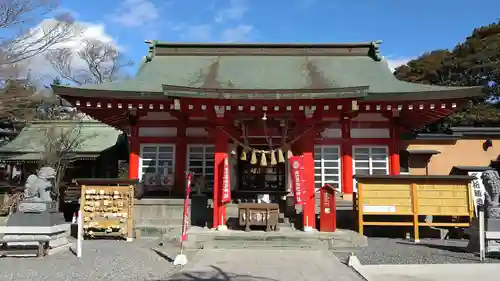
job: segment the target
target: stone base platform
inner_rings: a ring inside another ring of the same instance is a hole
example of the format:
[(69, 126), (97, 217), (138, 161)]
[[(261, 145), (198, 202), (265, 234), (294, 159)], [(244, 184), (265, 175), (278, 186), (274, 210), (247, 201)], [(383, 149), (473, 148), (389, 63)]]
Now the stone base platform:
[[(209, 249), (287, 249), (320, 250), (345, 251), (349, 252), (356, 248), (367, 246), (367, 238), (354, 231), (339, 229), (335, 232), (331, 233), (312, 231), (314, 232), (306, 232), (290, 229), (281, 229), (275, 232), (254, 231), (246, 232), (237, 230), (217, 231), (204, 228), (190, 227), (188, 234), (188, 241), (184, 244), (186, 248)], [(177, 244), (179, 240), (179, 235), (172, 236), (164, 236), (164, 242)]]
[(2, 249), (1, 254), (3, 256), (20, 256), (24, 257), (37, 256), (42, 256), (46, 254), (51, 254), (68, 248), (70, 244), (68, 240), (70, 227), (70, 224), (58, 224), (60, 225), (48, 226), (0, 226), (0, 245)]
[[(141, 238), (157, 238), (163, 236), (178, 236), (182, 230), (184, 201), (185, 200), (176, 198), (156, 198), (154, 199), (147, 199), (135, 200), (134, 205), (134, 232)], [(193, 196), (193, 199), (189, 200), (190, 215), (189, 220), (190, 225), (194, 228), (202, 228), (211, 225), (212, 218), (211, 199), (203, 198), (203, 196)], [(355, 229), (355, 213), (352, 209), (352, 201), (337, 199), (337, 226), (346, 229)], [(227, 223), (229, 228), (234, 228), (238, 221), (238, 204), (226, 204), (228, 222)], [(319, 214), (319, 196), (316, 203), (316, 213)], [(280, 223), (280, 228), (286, 229), (287, 223)]]

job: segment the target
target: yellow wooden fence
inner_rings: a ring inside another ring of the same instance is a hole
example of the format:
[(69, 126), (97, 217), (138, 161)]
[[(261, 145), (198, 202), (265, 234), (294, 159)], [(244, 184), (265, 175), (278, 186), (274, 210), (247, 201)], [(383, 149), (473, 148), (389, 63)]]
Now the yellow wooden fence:
[[(474, 214), (474, 209), (470, 183), (473, 177), (467, 176), (420, 176), (406, 175), (388, 176), (382, 175), (380, 176), (356, 176), (358, 187), (355, 205), (357, 212), (358, 228), (360, 233), (364, 234), (364, 226), (413, 226), (414, 237), (415, 241), (419, 241), (419, 226), (446, 227), (468, 227)], [(422, 222), (422, 216), (450, 217), (444, 222)], [(390, 221), (382, 221), (364, 220), (368, 216), (379, 219), (390, 217)]]

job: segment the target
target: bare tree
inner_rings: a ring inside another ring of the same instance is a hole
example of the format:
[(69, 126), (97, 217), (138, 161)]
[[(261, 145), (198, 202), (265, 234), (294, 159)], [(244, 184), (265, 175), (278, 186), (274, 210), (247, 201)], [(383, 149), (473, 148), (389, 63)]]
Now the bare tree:
[(89, 84), (99, 84), (113, 81), (125, 78), (124, 68), (131, 66), (133, 62), (126, 59), (117, 49), (113, 44), (108, 43), (93, 39), (94, 40), (82, 40), (82, 49), (78, 51), (75, 58), (74, 52), (69, 48), (62, 48), (50, 51), (46, 54), (46, 58), (60, 76), (63, 79), (78, 85)]
[[(82, 119), (82, 114), (72, 107), (59, 97), (50, 93), (47, 95), (41, 94), (42, 90), (37, 89), (28, 82), (24, 80), (12, 80), (8, 79), (0, 89), (0, 120), (4, 121), (19, 122), (27, 122), (35, 120), (78, 120)], [(50, 91), (49, 88), (44, 90)]]
[(0, 3), (0, 67), (4, 67), (8, 68), (12, 65), (41, 54), (56, 44), (69, 40), (75, 36), (79, 31), (74, 24), (74, 20), (70, 13), (65, 13), (56, 15), (51, 19), (46, 19), (51, 15), (59, 4), (57, 0), (2, 0)]
[(65, 121), (65, 123), (59, 123), (46, 127), (42, 127), (44, 138), (42, 141), (43, 145), (43, 150), (40, 164), (43, 166), (49, 166), (55, 169), (56, 173), (56, 178), (54, 184), (54, 192), (56, 193), (56, 197), (59, 196), (60, 185), (67, 169), (68, 165), (75, 161), (77, 151), (80, 150), (84, 142), (90, 138), (96, 137), (94, 135), (90, 136), (82, 133), (83, 124), (82, 121)]
[(36, 115), (36, 107), (40, 102), (40, 97), (34, 95), (35, 89), (24, 81), (16, 80), (6, 80), (3, 87), (0, 90), (0, 120), (11, 120), (13, 121), (30, 120), (34, 119)]
[(30, 59), (43, 53), (60, 43), (67, 42), (83, 31), (81, 27), (74, 24), (74, 20), (69, 13), (55, 14), (56, 9), (59, 4), (57, 0), (1, 0), (0, 5), (0, 119), (5, 120), (27, 121), (35, 119), (37, 106), (45, 97), (38, 95), (30, 80), (29, 73), (29, 65)]

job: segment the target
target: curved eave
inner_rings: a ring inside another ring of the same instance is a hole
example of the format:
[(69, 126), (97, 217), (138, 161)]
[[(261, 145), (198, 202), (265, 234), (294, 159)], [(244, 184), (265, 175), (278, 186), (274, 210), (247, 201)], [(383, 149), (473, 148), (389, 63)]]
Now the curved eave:
[(131, 99), (166, 99), (162, 91), (153, 91), (149, 90), (143, 91), (141, 89), (131, 88), (124, 89), (117, 87), (118, 88), (101, 89), (89, 87), (75, 87), (56, 85), (51, 85), (54, 93), (60, 96), (85, 97), (108, 98)]
[(217, 99), (221, 98), (226, 99), (235, 99), (270, 100), (274, 99), (279, 100), (284, 100), (288, 99), (292, 100), (299, 99), (317, 99), (340, 98), (363, 98), (367, 96), (368, 86), (330, 88), (318, 89), (243, 89), (221, 88), (203, 88), (168, 85), (162, 85), (166, 97), (191, 98), (200, 98)]
[(476, 87), (441, 87), (434, 89), (419, 91), (398, 92), (390, 93), (377, 93), (371, 92), (363, 99), (369, 101), (405, 101), (428, 100), (460, 99), (476, 97), (480, 96), (484, 96), (483, 87), (478, 86)]
[(154, 100), (163, 100), (173, 98), (204, 98), (215, 99), (219, 98), (226, 99), (250, 99), (254, 100), (259, 99), (267, 100), (276, 99), (282, 100), (287, 99), (304, 99), (357, 98), (363, 101), (409, 101), (463, 99), (481, 96), (484, 96), (483, 87), (429, 87), (429, 90), (425, 90), (401, 92), (383, 93), (371, 92), (368, 86), (346, 87), (315, 89), (238, 89), (216, 88), (201, 88), (170, 85), (162, 85), (163, 92), (143, 91), (136, 89), (128, 88), (126, 91), (122, 89), (99, 89), (80, 87), (73, 87), (57, 85), (52, 85), (54, 93), (62, 97), (84, 97), (106, 99), (120, 99), (139, 100), (143, 99)]
[(399, 119), (402, 125), (408, 129), (413, 129), (420, 128), (428, 124), (430, 124), (447, 117), (463, 106), (466, 102), (467, 99), (457, 100), (457, 107), (447, 107), (443, 108), (441, 107), (437, 108), (437, 107), (432, 110), (409, 110), (401, 111), (400, 114)]

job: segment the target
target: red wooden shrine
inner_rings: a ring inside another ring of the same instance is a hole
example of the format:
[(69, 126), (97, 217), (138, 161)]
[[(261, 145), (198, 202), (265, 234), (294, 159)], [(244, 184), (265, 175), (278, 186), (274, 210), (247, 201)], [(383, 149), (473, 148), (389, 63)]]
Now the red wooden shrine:
[[(376, 42), (353, 44), (187, 44), (150, 42), (150, 52), (144, 59), (135, 78), (130, 80), (77, 87), (54, 85), (54, 91), (82, 111), (94, 118), (128, 132), (130, 145), (129, 178), (144, 180), (145, 147), (161, 144), (172, 144), (173, 152), (167, 181), (173, 193), (183, 194), (185, 172), (189, 167), (191, 145), (210, 145), (213, 149), (213, 163), (211, 167), (203, 167), (203, 173), (210, 174), (213, 180), (213, 227), (226, 225), (226, 210), (220, 199), (223, 182), (223, 162), (226, 157), (239, 158), (240, 151), (231, 156), (231, 144), (270, 151), (291, 150), (294, 155), (302, 155), (304, 163), (304, 184), (308, 195), (303, 210), (305, 216), (315, 218), (315, 198), (319, 187), (329, 183), (348, 196), (355, 188), (353, 173), (386, 173), (394, 175), (400, 174), (399, 135), (447, 116), (466, 102), (469, 97), (481, 95), (481, 88), (451, 88), (407, 83), (395, 79), (381, 56)], [(308, 224), (315, 228), (315, 219)], [(237, 183), (232, 191), (239, 191)], [(259, 190), (265, 194), (265, 186)]]

